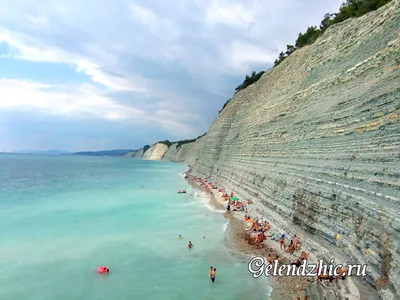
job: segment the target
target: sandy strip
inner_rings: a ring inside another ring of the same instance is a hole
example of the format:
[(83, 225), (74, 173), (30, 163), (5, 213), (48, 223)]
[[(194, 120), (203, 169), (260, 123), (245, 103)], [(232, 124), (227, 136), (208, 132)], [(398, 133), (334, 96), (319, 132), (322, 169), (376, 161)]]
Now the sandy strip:
[[(293, 258), (299, 256), (300, 252), (298, 250), (295, 256), (291, 256), (279, 249), (279, 242), (268, 239), (263, 243), (264, 247), (262, 247), (251, 245), (245, 240), (246, 228), (248, 228), (248, 224), (244, 220), (245, 212), (239, 212), (233, 211), (230, 213), (225, 213), (224, 215), (229, 221), (227, 230), (228, 240), (228, 246), (232, 249), (251, 256), (262, 256), (266, 258), (269, 254), (275, 255), (277, 254), (284, 259), (285, 262), (293, 261)], [(305, 294), (305, 290), (312, 280), (304, 277), (271, 277), (269, 283), (273, 288), (273, 293), (271, 296), (273, 300), (290, 300), (298, 296), (303, 300)], [(192, 178), (188, 177), (187, 180), (190, 186), (195, 189), (200, 190), (210, 195), (210, 204), (214, 206), (217, 209), (224, 210), (227, 202), (223, 199), (217, 190), (212, 190), (212, 195), (208, 189), (195, 182)]]

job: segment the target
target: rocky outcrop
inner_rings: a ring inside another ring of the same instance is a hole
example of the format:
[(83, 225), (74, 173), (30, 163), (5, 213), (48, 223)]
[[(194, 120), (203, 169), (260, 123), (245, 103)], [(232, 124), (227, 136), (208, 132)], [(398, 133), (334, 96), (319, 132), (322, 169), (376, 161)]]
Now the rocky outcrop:
[(267, 216), (277, 227), (290, 233), (297, 232), (310, 252), (327, 258), (334, 252), (353, 263), (368, 264), (367, 281), (378, 288), (384, 299), (396, 299), (400, 294), (400, 41), (399, 0), (395, 0), (382, 8), (357, 19), (351, 19), (331, 27), (314, 44), (297, 50), (278, 66), (266, 72), (258, 82), (236, 94), (216, 119), (205, 136), (194, 143), (185, 155), (186, 162), (189, 156), (196, 176), (210, 176), (222, 186), (235, 192), (239, 197), (255, 201), (254, 210), (257, 214)]
[(141, 158), (148, 160), (161, 160), (164, 155), (167, 151), (168, 150), (168, 146), (164, 144), (160, 143), (157, 143), (153, 145), (147, 150), (142, 154)]
[[(148, 151), (143, 152), (143, 149), (139, 149), (136, 153), (130, 152), (124, 156), (137, 158), (148, 159), (153, 156), (154, 149), (156, 148), (156, 145), (161, 145), (162, 149), (156, 156), (160, 156), (160, 158), (154, 158), (161, 160), (179, 162), (185, 162), (190, 165), (193, 165), (198, 157), (198, 154), (201, 147), (204, 136), (197, 137), (196, 142), (188, 142), (184, 144), (180, 144), (176, 142), (171, 144), (169, 147), (162, 143), (157, 143), (147, 150)], [(165, 150), (164, 154), (161, 153)], [(163, 147), (166, 146), (167, 148)]]

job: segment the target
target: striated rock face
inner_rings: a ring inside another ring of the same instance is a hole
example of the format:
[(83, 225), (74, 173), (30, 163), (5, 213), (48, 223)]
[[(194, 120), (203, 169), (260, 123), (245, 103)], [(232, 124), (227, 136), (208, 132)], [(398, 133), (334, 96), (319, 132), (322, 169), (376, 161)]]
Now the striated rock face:
[(178, 154), (175, 160), (175, 161), (180, 162), (185, 162), (190, 165), (196, 164), (195, 163), (198, 158), (199, 154), (199, 153), (204, 137), (202, 137), (198, 139), (197, 138), (196, 142), (182, 145), (182, 146), (179, 150)]
[[(377, 11), (330, 27), (325, 34), (312, 45), (299, 49), (277, 67), (266, 72), (258, 82), (235, 95), (227, 106), (216, 119), (205, 136), (186, 148), (179, 159), (194, 164), (193, 173), (201, 177), (210, 176), (230, 191), (235, 191), (239, 198), (254, 199), (257, 214), (264, 215), (278, 227), (290, 233), (299, 233), (305, 247), (317, 254), (329, 257), (331, 251), (335, 251), (353, 263), (367, 264), (368, 282), (378, 287), (384, 299), (399, 299), (400, 291), (400, 32), (400, 0), (395, 0)], [(165, 158), (172, 158), (177, 149), (170, 149)]]
[[(188, 143), (178, 146), (176, 143), (171, 145), (169, 148), (164, 144), (155, 144), (144, 153), (142, 148), (136, 152), (130, 152), (125, 155), (127, 157), (132, 157), (136, 158), (149, 159), (153, 156), (156, 157), (160, 156), (160, 158), (152, 158), (158, 160), (162, 160), (178, 162), (184, 162), (192, 166), (198, 158), (199, 153), (204, 137), (196, 139), (196, 142)], [(154, 151), (157, 145), (161, 145), (159, 149), (162, 149), (158, 154), (154, 156)], [(162, 146), (166, 146), (166, 148)], [(165, 151), (163, 155), (163, 151)]]
[(177, 161), (177, 157), (179, 149), (177, 148), (177, 144), (172, 144), (168, 149), (162, 158), (162, 160), (173, 161)]
[(139, 149), (138, 151), (134, 153), (131, 157), (139, 158), (143, 158), (142, 157), (144, 153), (143, 149)]
[(167, 151), (168, 150), (168, 146), (164, 144), (160, 143), (155, 143), (157, 144), (152, 145), (147, 151), (142, 154), (141, 158), (149, 160), (161, 160), (161, 159)]

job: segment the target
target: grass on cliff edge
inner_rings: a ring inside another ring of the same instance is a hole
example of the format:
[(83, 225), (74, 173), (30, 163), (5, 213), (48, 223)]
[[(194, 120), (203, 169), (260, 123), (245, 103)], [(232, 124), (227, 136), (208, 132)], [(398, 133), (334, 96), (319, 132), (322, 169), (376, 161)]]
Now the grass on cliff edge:
[[(177, 150), (181, 148), (182, 146), (182, 145), (194, 142), (202, 137), (206, 135), (206, 133), (205, 133), (193, 139), (180, 140), (180, 141), (171, 142), (168, 140), (160, 141), (154, 144), (158, 144), (158, 143), (166, 145), (168, 148), (172, 146), (170, 145), (176, 145)], [(147, 151), (150, 147), (151, 146), (147, 145), (143, 147), (143, 153)]]

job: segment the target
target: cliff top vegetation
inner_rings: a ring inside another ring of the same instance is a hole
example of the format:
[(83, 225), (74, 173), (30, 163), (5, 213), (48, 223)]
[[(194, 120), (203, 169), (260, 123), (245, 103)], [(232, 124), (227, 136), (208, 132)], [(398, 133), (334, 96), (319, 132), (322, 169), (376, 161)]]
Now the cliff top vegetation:
[(161, 141), (157, 142), (165, 145), (169, 147), (174, 144), (176, 144), (177, 149), (181, 148), (182, 145), (194, 142), (202, 137), (206, 135), (206, 133), (204, 133), (204, 134), (197, 137), (197, 138), (182, 140), (171, 142), (168, 140)]
[[(338, 13), (326, 13), (319, 26), (311, 26), (303, 33), (299, 33), (294, 45), (287, 45), (285, 52), (281, 51), (278, 58), (274, 62), (274, 67), (278, 66), (283, 61), (298, 49), (314, 43), (330, 26), (340, 23), (348, 19), (360, 17), (383, 6), (392, 1), (393, 0), (346, 0), (341, 6)], [(253, 71), (251, 75), (247, 75), (241, 84), (235, 88), (235, 93), (246, 88), (259, 80), (264, 73), (264, 71), (257, 72)], [(224, 104), (219, 113), (227, 106), (231, 99), (230, 97)]]

